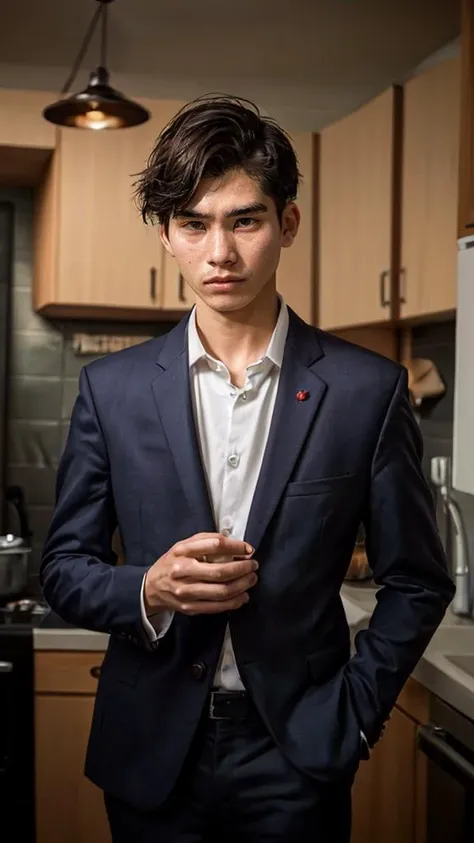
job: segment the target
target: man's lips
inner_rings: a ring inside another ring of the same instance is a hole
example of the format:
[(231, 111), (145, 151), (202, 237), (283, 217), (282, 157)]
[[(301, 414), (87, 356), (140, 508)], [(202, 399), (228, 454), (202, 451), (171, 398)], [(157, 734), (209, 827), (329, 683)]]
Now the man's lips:
[(234, 277), (216, 277), (218, 276), (208, 279), (203, 283), (208, 284), (224, 284), (241, 283), (246, 279)]

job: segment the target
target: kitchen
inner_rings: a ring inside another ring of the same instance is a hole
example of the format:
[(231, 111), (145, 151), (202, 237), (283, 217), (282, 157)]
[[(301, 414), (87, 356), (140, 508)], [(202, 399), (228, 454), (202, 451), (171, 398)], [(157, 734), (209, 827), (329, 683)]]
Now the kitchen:
[[(474, 423), (469, 361), (474, 359), (469, 327), (474, 305), (468, 283), (473, 271), (466, 262), (474, 218), (474, 153), (471, 142), (474, 120), (474, 2), (463, 0), (426, 24), (425, 41), (399, 62), (390, 79), (381, 76), (349, 102), (349, 74), (339, 81), (348, 95), (337, 100), (339, 112), (305, 107), (303, 94), (287, 90), (281, 112), (296, 147), (304, 180), (299, 202), (303, 218), (298, 250), (285, 250), (278, 274), (278, 286), (290, 306), (310, 323), (412, 365), (412, 395), (425, 443), (425, 466), (438, 495), (441, 532), (458, 565), (462, 615), (449, 614), (403, 693), (370, 762), (362, 764), (354, 788), (354, 841), (455, 842), (469, 839), (455, 825), (473, 821), (462, 801), (472, 752), (474, 627), (470, 616), (470, 576), (461, 563), (474, 564), (474, 495), (469, 427)], [(117, 85), (151, 111), (151, 120), (125, 132), (85, 132), (56, 128), (42, 117), (42, 110), (57, 98), (62, 79), (37, 58), (40, 52), (0, 68), (1, 291), (4, 317), (1, 367), (5, 371), (3, 485), (8, 493), (8, 530), (24, 537), (29, 579), (11, 587), (7, 600), (38, 595), (37, 566), (53, 500), (56, 469), (76, 393), (79, 369), (93, 358), (168, 330), (192, 305), (175, 267), (159, 245), (156, 233), (140, 225), (129, 199), (131, 174), (139, 171), (156, 134), (194, 89), (182, 80), (167, 83), (166, 98), (145, 79)], [(13, 716), (20, 725), (3, 754), (12, 758), (23, 800), (15, 810), (36, 826), (36, 841), (109, 840), (100, 794), (81, 774), (97, 679), (106, 644), (104, 637), (81, 630), (46, 628), (39, 610), (25, 626), (25, 646), (15, 657), (26, 661), (20, 673), (24, 687), (16, 688), (1, 722)], [(354, 633), (366, 623), (376, 601), (371, 579), (352, 580), (344, 586), (345, 607)], [(237, 92), (260, 98), (278, 118), (278, 93), (245, 84)], [(68, 31), (67, 54), (73, 57), (93, 3)], [(37, 23), (42, 32), (60, 20), (58, 7), (46, 2)], [(110, 51), (114, 50), (114, 22), (121, 12), (118, 5), (110, 10)], [(451, 465), (431, 458), (452, 456), (453, 486), (442, 478)], [(367, 574), (362, 549), (351, 575)], [(404, 34), (423, 28), (408, 13)], [(449, 747), (430, 723), (455, 736)], [(357, 14), (352, 4), (341, 4), (340, 18)], [(461, 520), (444, 518), (448, 501)], [(3, 612), (3, 627), (14, 628), (9, 610)], [(375, 7), (365, 3), (365, 30)], [(8, 666), (14, 657), (0, 649), (0, 660)], [(34, 75), (28, 65), (34, 61), (45, 66)], [(460, 763), (456, 741), (464, 748)], [(215, 77), (203, 89), (217, 87)], [(6, 667), (1, 681), (12, 679)]]

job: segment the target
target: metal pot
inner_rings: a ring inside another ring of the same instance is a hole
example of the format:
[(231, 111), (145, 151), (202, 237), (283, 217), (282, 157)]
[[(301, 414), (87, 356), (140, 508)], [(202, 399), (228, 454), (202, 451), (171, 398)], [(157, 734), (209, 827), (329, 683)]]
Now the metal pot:
[(0, 536), (0, 599), (8, 598), (17, 596), (24, 592), (28, 585), (28, 556), (32, 548), (28, 546), (25, 539), (12, 534), (8, 534), (4, 536)]

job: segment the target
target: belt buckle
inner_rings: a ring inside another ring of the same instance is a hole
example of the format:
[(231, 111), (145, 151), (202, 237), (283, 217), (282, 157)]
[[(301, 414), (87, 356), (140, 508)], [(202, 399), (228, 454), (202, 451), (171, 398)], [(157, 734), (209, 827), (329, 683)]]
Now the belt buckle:
[(217, 692), (211, 692), (209, 707), (208, 717), (212, 720), (222, 720), (229, 719), (225, 716), (220, 716), (215, 714), (215, 705), (214, 700)]

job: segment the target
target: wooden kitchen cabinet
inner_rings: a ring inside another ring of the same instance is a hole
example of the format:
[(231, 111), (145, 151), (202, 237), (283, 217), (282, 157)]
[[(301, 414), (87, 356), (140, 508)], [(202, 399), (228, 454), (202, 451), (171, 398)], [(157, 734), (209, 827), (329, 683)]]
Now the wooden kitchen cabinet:
[(310, 324), (315, 324), (314, 228), (315, 224), (315, 166), (318, 138), (309, 132), (290, 132), (290, 138), (297, 156), (301, 178), (297, 203), (301, 213), (301, 222), (297, 236), (292, 246), (282, 249), (277, 275), (277, 288), (289, 306), (303, 319)]
[(152, 320), (161, 316), (163, 308), (163, 281), (166, 267), (167, 291), (173, 283), (178, 289), (178, 273), (175, 264), (167, 261), (156, 226), (145, 225), (140, 218), (133, 197), (133, 183), (136, 176), (144, 167), (156, 137), (181, 104), (173, 101), (143, 101), (152, 112), (152, 119), (142, 126), (115, 132), (89, 132), (72, 129), (58, 129), (58, 142), (37, 197), (35, 238), (34, 307), (47, 316)]
[(461, 80), (459, 58), (453, 58), (426, 71), (408, 82), (404, 91), (403, 165), (401, 231), (400, 317), (418, 318), (453, 310), (456, 306), (457, 238)]
[(474, 232), (474, 0), (461, 0), (461, 114), (460, 147), (459, 190), (458, 223), (458, 237), (471, 236)]
[(40, 182), (45, 165), (55, 145), (56, 132), (54, 126), (46, 121), (42, 115), (43, 108), (56, 99), (57, 95), (48, 92), (0, 88), (0, 184), (4, 187), (32, 187)]
[(57, 94), (43, 91), (8, 89), (0, 87), (0, 147), (40, 148), (52, 150), (55, 145), (55, 127), (41, 116), (43, 109), (58, 98)]
[(410, 678), (388, 722), (382, 739), (373, 748), (370, 760), (362, 763), (356, 776), (353, 792), (353, 826), (350, 843), (426, 843), (426, 758), (417, 747), (416, 736), (418, 725), (429, 721), (429, 692)]
[(83, 770), (97, 683), (96, 673), (103, 659), (103, 653), (97, 652), (38, 651), (35, 657), (35, 729), (36, 773), (36, 815), (37, 843), (112, 843), (101, 791), (84, 777)]
[(319, 294), (318, 325), (328, 330), (388, 321), (393, 317), (392, 301), (398, 275), (396, 241), (396, 207), (401, 108), (401, 91), (392, 87), (358, 110), (323, 130), (320, 137), (319, 200)]

